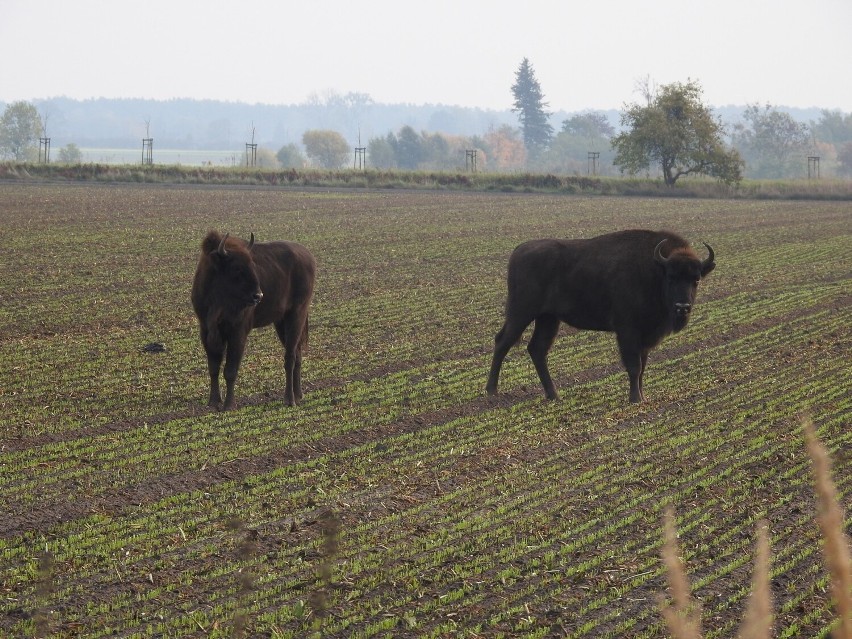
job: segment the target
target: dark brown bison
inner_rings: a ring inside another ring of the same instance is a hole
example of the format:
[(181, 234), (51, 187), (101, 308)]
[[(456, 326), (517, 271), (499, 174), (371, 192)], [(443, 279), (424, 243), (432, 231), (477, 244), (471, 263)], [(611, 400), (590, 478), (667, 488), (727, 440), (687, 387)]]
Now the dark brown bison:
[(218, 408), (222, 400), (219, 387), (219, 372), (223, 358), (227, 354), (224, 372), (226, 395), (222, 409), (227, 410), (235, 408), (234, 386), (249, 332), (254, 328), (273, 324), (285, 350), (285, 399), (288, 405), (294, 405), (302, 398), (301, 373), (302, 357), (308, 336), (308, 318), (315, 277), (315, 261), (308, 249), (298, 243), (286, 241), (255, 243), (253, 233), (249, 242), (210, 231), (204, 240), (191, 294), (192, 303), (199, 322), (201, 340), (207, 356), (210, 379), (209, 406)]
[(562, 321), (578, 329), (615, 332), (622, 361), (629, 376), (629, 400), (636, 403), (643, 400), (642, 381), (649, 353), (664, 337), (685, 327), (694, 303), (698, 282), (715, 268), (713, 249), (705, 243), (710, 255), (702, 262), (683, 237), (667, 231), (627, 230), (581, 240), (540, 239), (526, 242), (518, 246), (511, 255), (508, 267), (508, 292), (504, 325), (496, 336), (492, 363), (486, 389), (487, 394), (496, 394), (501, 365), (508, 351), (520, 338), (526, 327), (534, 320), (536, 326), (527, 347), (548, 399), (557, 399), (557, 394), (547, 366), (547, 356)]

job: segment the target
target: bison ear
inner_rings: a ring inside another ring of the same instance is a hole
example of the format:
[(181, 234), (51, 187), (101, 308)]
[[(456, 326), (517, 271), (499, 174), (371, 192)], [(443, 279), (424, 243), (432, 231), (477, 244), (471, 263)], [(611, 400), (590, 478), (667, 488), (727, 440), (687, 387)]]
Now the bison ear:
[(211, 230), (204, 239), (202, 243), (202, 250), (204, 254), (209, 254), (217, 250), (222, 240), (221, 235), (217, 231)]

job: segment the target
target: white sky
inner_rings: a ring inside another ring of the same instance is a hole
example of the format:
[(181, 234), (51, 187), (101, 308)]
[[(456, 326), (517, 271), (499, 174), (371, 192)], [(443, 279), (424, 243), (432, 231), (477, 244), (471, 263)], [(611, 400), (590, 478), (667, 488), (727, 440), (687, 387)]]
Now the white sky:
[(697, 78), (704, 88), (704, 101), (713, 106), (771, 103), (776, 106), (837, 108), (852, 113), (852, 0), (492, 0), (143, 0), (0, 0), (0, 99), (7, 102), (62, 96), (79, 99), (129, 97), (163, 99), (182, 97), (271, 104), (297, 104), (331, 92), (367, 92), (376, 102), (457, 105), (503, 110), (511, 107), (514, 76), (522, 57), (529, 57), (551, 110), (616, 109), (640, 99), (635, 83), (648, 75), (658, 84)]

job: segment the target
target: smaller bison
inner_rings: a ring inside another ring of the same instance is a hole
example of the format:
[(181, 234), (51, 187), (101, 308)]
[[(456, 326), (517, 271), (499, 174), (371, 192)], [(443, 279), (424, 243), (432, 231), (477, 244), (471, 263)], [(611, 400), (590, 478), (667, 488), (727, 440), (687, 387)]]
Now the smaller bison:
[(227, 355), (224, 370), (226, 392), (222, 410), (235, 409), (234, 385), (251, 328), (273, 324), (285, 351), (285, 402), (292, 406), (302, 399), (301, 372), (303, 350), (307, 345), (309, 308), (313, 293), (316, 266), (314, 258), (305, 247), (295, 242), (279, 241), (256, 243), (252, 233), (249, 243), (211, 230), (202, 242), (202, 250), (192, 288), (191, 301), (199, 322), (201, 340), (207, 357), (210, 379), (209, 407), (219, 408), (222, 403), (219, 385), (219, 373), (223, 358)]
[(492, 363), (486, 389), (488, 395), (496, 393), (501, 366), (508, 351), (520, 338), (527, 326), (536, 321), (528, 350), (548, 399), (557, 399), (557, 394), (547, 366), (547, 355), (558, 332), (560, 321), (579, 329), (615, 332), (623, 364), (629, 376), (629, 401), (643, 401), (642, 381), (649, 353), (664, 337), (685, 327), (694, 304), (698, 283), (715, 268), (713, 249), (705, 243), (709, 256), (702, 261), (682, 237), (666, 231), (626, 230), (588, 239), (567, 240), (547, 239), (528, 241), (518, 246), (511, 255), (508, 268), (508, 292), (504, 325), (496, 336)]

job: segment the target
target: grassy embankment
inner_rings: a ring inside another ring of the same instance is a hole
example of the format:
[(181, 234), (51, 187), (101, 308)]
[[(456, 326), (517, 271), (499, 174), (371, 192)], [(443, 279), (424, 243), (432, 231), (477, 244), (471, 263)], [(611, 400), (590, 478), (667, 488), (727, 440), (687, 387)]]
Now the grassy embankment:
[(94, 164), (69, 165), (55, 164), (6, 164), (0, 164), (0, 179), (34, 181), (74, 181), (107, 183), (191, 184), (296, 187), (465, 190), (506, 192), (701, 198), (843, 200), (852, 200), (852, 180), (827, 179), (817, 180), (747, 180), (736, 186), (727, 186), (714, 180), (701, 178), (682, 178), (674, 188), (666, 187), (660, 179), (622, 178), (525, 173), (488, 173), (380, 170), (260, 169), (241, 167), (193, 167), (158, 165), (151, 166)]

